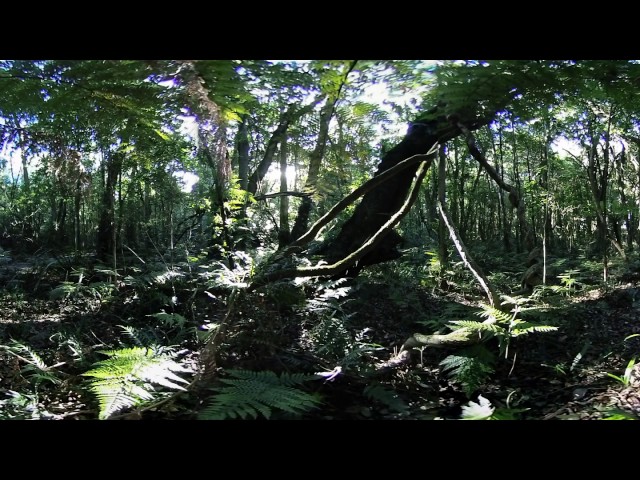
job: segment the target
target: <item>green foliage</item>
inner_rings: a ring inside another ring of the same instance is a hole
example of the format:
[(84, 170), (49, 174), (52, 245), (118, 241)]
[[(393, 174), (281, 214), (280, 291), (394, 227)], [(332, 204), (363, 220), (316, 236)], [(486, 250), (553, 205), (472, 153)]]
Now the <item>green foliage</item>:
[(489, 305), (481, 304), (481, 310), (475, 314), (487, 319), (482, 322), (467, 320), (452, 321), (453, 329), (464, 328), (472, 332), (476, 332), (480, 335), (487, 333), (483, 338), (487, 339), (493, 337), (498, 339), (500, 352), (506, 356), (508, 355), (508, 348), (511, 340), (516, 337), (536, 332), (546, 332), (557, 331), (557, 327), (546, 325), (541, 325), (526, 321), (517, 318), (520, 309), (519, 304), (515, 306), (511, 313), (503, 311)]
[(271, 371), (262, 371), (228, 370), (227, 372), (232, 378), (223, 378), (219, 380), (226, 385), (212, 389), (217, 392), (210, 404), (200, 412), (199, 419), (213, 420), (258, 418), (259, 415), (267, 419), (271, 418), (273, 410), (289, 413), (298, 416), (312, 409), (317, 408), (321, 403), (318, 395), (309, 393), (296, 387), (308, 381), (319, 379), (316, 375), (282, 373), (280, 377)]
[(161, 312), (149, 315), (147, 316), (153, 317), (159, 320), (164, 325), (170, 327), (176, 326), (180, 328), (184, 327), (187, 321), (185, 317), (179, 314), (175, 313), (167, 313), (163, 311)]
[(345, 277), (336, 279), (319, 282), (314, 286), (314, 295), (306, 303), (305, 309), (318, 312), (335, 311), (341, 311), (340, 301), (349, 295), (351, 288), (350, 286), (340, 286), (348, 280)]
[(28, 345), (14, 340), (12, 340), (8, 346), (0, 346), (3, 349), (27, 364), (21, 368), (21, 373), (27, 377), (29, 381), (35, 384), (36, 388), (43, 382), (49, 382), (55, 385), (60, 384), (61, 381), (53, 370), (61, 364), (49, 366), (40, 355)]
[(92, 370), (85, 372), (83, 376), (94, 377), (89, 382), (89, 388), (96, 396), (99, 402), (100, 408), (99, 419), (105, 419), (122, 410), (148, 402), (156, 398), (157, 394), (153, 384), (159, 385), (172, 390), (186, 391), (179, 383), (189, 383), (173, 372), (186, 373), (190, 371), (173, 360), (169, 354), (158, 354), (149, 348), (133, 347), (99, 352), (110, 358), (95, 363)]
[(22, 393), (11, 390), (6, 391), (7, 398), (0, 400), (0, 420), (32, 420), (49, 419), (53, 416), (40, 405), (40, 396), (36, 393)]
[(579, 280), (580, 271), (576, 269), (566, 271), (566, 272), (557, 276), (561, 283), (560, 285), (550, 285), (551, 290), (555, 293), (560, 293), (566, 296), (569, 296), (584, 288), (584, 284)]
[(461, 384), (466, 395), (469, 397), (485, 382), (494, 371), (493, 364), (495, 363), (495, 359), (491, 353), (483, 346), (479, 345), (465, 350), (456, 355), (449, 355), (439, 363), (443, 372)]
[(332, 316), (322, 316), (319, 321), (309, 332), (309, 336), (316, 354), (329, 361), (336, 361), (345, 357), (352, 349), (355, 343), (352, 335), (346, 327), (343, 319)]
[(49, 300), (85, 299), (96, 300), (100, 301), (110, 297), (118, 290), (113, 283), (105, 282), (96, 282), (85, 285), (81, 284), (82, 277), (79, 282), (63, 282), (49, 293)]
[(601, 420), (639, 420), (638, 416), (623, 410), (615, 409), (607, 409), (604, 413), (605, 416)]
[(623, 376), (615, 375), (611, 373), (607, 373), (607, 377), (608, 376), (616, 380), (621, 383), (625, 386), (628, 386), (632, 380), (633, 376), (633, 370), (636, 360), (637, 359), (633, 358), (628, 363)]

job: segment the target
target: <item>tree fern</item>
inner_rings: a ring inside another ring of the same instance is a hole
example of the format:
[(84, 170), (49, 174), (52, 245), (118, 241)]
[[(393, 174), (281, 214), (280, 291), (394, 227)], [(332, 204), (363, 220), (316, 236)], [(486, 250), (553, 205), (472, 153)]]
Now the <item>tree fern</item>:
[(235, 378), (224, 378), (219, 380), (226, 385), (212, 389), (218, 392), (214, 397), (212, 401), (199, 415), (200, 419), (212, 420), (258, 418), (259, 414), (269, 420), (274, 409), (297, 415), (318, 407), (321, 402), (317, 395), (306, 392), (294, 387), (308, 381), (317, 379), (317, 375), (283, 373), (278, 377), (273, 371), (260, 371), (230, 370), (226, 373)]
[(108, 355), (108, 359), (95, 363), (93, 369), (82, 375), (95, 378), (90, 381), (90, 390), (97, 396), (100, 407), (99, 419), (105, 419), (117, 412), (153, 399), (155, 390), (151, 384), (157, 384), (173, 390), (186, 390), (178, 383), (189, 383), (172, 372), (190, 372), (177, 363), (168, 354), (158, 354), (151, 349), (138, 347), (99, 352)]

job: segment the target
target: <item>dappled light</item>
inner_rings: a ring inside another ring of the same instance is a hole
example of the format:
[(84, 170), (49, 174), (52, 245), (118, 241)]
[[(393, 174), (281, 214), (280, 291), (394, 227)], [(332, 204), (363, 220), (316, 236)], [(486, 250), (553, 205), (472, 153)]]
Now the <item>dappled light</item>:
[(241, 60), (0, 60), (0, 389), (0, 420), (491, 420), (635, 420), (640, 418), (640, 186), (640, 62), (622, 60)]

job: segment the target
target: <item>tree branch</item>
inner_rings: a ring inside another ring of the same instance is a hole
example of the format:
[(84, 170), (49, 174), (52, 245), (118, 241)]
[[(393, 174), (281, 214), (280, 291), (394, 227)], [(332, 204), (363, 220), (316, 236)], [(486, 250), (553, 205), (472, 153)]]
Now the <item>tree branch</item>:
[(364, 195), (395, 175), (409, 168), (422, 161), (431, 161), (438, 148), (438, 144), (436, 144), (425, 154), (415, 155), (406, 159), (389, 169), (372, 178), (345, 197), (340, 201), (312, 225), (307, 232), (292, 243), (290, 247), (301, 247), (305, 245), (315, 238), (320, 231), (343, 210), (360, 197)]
[(278, 192), (259, 195), (254, 196), (254, 199), (258, 201), (266, 200), (266, 199), (279, 197), (286, 196), (303, 197), (308, 197), (312, 195), (312, 192), (284, 191), (282, 192)]
[(388, 231), (392, 229), (409, 211), (418, 195), (420, 186), (432, 161), (432, 156), (428, 156), (419, 167), (410, 190), (404, 203), (398, 211), (367, 241), (358, 249), (334, 264), (281, 270), (265, 274), (255, 280), (249, 288), (249, 291), (267, 283), (284, 278), (300, 277), (323, 276), (335, 275), (345, 270), (356, 263), (360, 259), (369, 252), (373, 250)]

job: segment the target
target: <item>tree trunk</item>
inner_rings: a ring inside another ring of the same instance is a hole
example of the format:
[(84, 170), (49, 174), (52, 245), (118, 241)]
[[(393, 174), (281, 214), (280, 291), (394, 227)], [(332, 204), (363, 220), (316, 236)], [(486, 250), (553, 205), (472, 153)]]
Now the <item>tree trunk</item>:
[[(320, 127), (316, 145), (313, 151), (310, 155), (307, 179), (303, 191), (309, 193), (315, 191), (321, 165), (328, 138), (329, 126), (338, 97), (337, 96), (328, 100), (326, 105), (321, 109), (320, 116)], [(295, 239), (304, 234), (308, 227), (309, 216), (313, 205), (312, 196), (304, 197), (299, 207), (297, 216), (290, 236)]]
[(115, 247), (114, 243), (115, 229), (115, 190), (123, 159), (121, 153), (117, 152), (109, 152), (105, 160), (106, 174), (102, 202), (102, 210), (99, 224), (96, 248), (98, 259), (105, 261), (108, 255), (113, 254)]
[(249, 175), (249, 151), (250, 147), (249, 143), (248, 126), (248, 114), (243, 114), (241, 119), (236, 136), (236, 146), (238, 157), (238, 169), (240, 185), (241, 189), (246, 190), (248, 189)]
[[(284, 195), (279, 198), (280, 204), (280, 219), (278, 232), (279, 248), (282, 248), (289, 243), (291, 235), (289, 224), (289, 199), (287, 195)], [(288, 187), (287, 182), (287, 139), (285, 134), (280, 145), (280, 192), (287, 192)]]
[[(410, 188), (418, 167), (416, 165), (403, 171), (365, 195), (351, 217), (343, 225), (337, 236), (328, 242), (323, 251), (328, 261), (332, 263), (347, 256), (356, 250), (377, 232), (401, 206)], [(411, 124), (404, 139), (384, 155), (375, 175), (379, 174), (411, 156), (428, 152), (435, 144), (448, 141), (460, 133), (460, 125), (466, 125), (468, 129), (474, 130), (490, 122), (495, 112), (482, 117), (462, 118), (451, 115), (437, 115), (440, 111), (440, 105), (429, 111), (427, 119)], [(402, 241), (402, 237), (397, 232), (392, 230), (385, 235), (373, 250), (364, 255), (356, 265), (345, 272), (346, 276), (357, 275), (363, 267), (397, 258), (401, 255), (397, 248)]]
[[(438, 255), (441, 267), (443, 271), (447, 268), (448, 262), (448, 252), (446, 239), (447, 227), (444, 218), (444, 212), (441, 211), (438, 226)], [(439, 152), (438, 175), (438, 193), (437, 204), (442, 206), (446, 205), (445, 201), (446, 191), (446, 156), (445, 147), (441, 145)]]
[(76, 181), (74, 196), (74, 247), (77, 253), (79, 252), (82, 246), (81, 243), (81, 212), (82, 186), (80, 179), (78, 178)]

